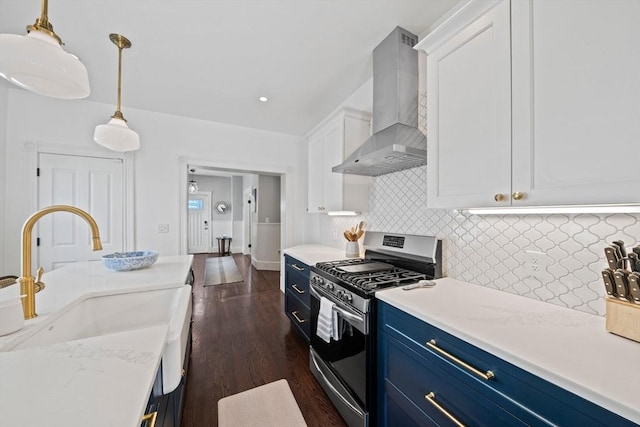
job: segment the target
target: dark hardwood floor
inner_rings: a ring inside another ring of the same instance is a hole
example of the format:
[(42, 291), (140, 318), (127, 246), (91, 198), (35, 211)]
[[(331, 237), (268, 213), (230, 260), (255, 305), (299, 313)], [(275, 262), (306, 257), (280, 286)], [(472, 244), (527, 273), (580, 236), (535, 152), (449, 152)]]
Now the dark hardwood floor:
[(182, 417), (182, 427), (217, 426), (217, 401), (224, 397), (283, 378), (287, 380), (309, 427), (347, 426), (312, 375), (308, 367), (308, 346), (292, 327), (284, 312), (283, 294), (279, 290), (280, 272), (259, 271), (252, 267), (247, 256), (233, 254), (234, 258), (244, 277), (244, 283), (218, 285), (203, 287), (206, 257), (217, 255), (199, 254), (194, 256), (193, 268), (195, 276), (193, 294), (194, 302), (193, 325), (193, 346), (187, 380), (185, 402)]

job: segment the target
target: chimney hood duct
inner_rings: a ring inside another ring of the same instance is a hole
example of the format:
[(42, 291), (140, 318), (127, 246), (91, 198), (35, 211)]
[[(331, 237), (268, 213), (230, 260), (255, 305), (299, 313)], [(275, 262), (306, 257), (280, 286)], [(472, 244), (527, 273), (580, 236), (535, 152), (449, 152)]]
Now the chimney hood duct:
[(397, 26), (373, 51), (373, 135), (341, 164), (332, 168), (332, 172), (370, 176), (378, 176), (427, 164), (426, 137), (417, 127), (418, 123), (418, 52), (412, 48), (417, 42), (417, 36)]

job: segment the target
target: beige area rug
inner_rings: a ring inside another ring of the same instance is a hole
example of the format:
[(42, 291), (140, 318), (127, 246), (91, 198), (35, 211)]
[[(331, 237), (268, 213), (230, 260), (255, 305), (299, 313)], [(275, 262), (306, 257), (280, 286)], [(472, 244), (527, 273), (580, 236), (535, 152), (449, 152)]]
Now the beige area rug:
[(243, 282), (243, 277), (236, 264), (232, 256), (226, 256), (224, 257), (215, 257), (207, 259), (205, 269), (205, 277), (204, 286), (209, 286), (230, 283)]
[(240, 393), (223, 398), (218, 401), (218, 427), (308, 427), (299, 408), (288, 383), (284, 378)]

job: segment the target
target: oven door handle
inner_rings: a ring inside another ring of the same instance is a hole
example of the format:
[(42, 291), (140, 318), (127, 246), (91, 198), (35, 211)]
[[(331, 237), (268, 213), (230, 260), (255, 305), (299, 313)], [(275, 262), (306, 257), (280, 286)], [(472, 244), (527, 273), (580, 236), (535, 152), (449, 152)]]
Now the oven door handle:
[(341, 308), (336, 305), (334, 305), (332, 309), (340, 315), (348, 320), (362, 324), (364, 324), (365, 320), (363, 317), (355, 315)]
[[(351, 322), (356, 328), (366, 335), (368, 335), (369, 331), (366, 316), (362, 316), (353, 313), (339, 306), (334, 301), (333, 310), (336, 312), (346, 320)], [(321, 299), (322, 295), (316, 290), (312, 284), (311, 284), (309, 288), (312, 296), (319, 300)]]
[(346, 405), (354, 412), (358, 414), (360, 417), (364, 417), (364, 413), (345, 398), (335, 387), (329, 380), (325, 375), (321, 368), (316, 360), (315, 354), (311, 351), (310, 353), (312, 361), (317, 371), (320, 375), (327, 386), (331, 389), (335, 396), (339, 397), (343, 402)]
[(313, 286), (314, 285), (310, 285), (309, 287), (310, 293), (314, 296), (319, 300), (320, 300), (321, 296), (318, 292)]

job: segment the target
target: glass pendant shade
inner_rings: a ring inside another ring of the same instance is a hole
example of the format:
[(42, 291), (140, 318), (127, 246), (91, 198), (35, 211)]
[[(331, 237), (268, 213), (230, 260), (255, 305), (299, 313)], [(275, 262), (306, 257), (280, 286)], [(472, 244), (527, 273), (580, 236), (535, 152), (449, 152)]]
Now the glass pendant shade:
[(87, 69), (76, 56), (66, 52), (55, 38), (46, 32), (35, 29), (31, 30), (26, 36), (11, 34), (0, 34), (0, 76), (20, 87), (41, 95), (65, 99), (75, 99), (86, 98), (90, 93), (90, 89)]
[(198, 190), (198, 186), (197, 182), (192, 179), (192, 180), (189, 181), (188, 188), (190, 194), (193, 194), (197, 192)]
[(139, 135), (128, 127), (125, 120), (114, 117), (113, 116), (107, 124), (99, 125), (95, 128), (94, 137), (94, 141), (98, 144), (114, 151), (121, 152), (125, 152), (138, 150), (140, 147)]

